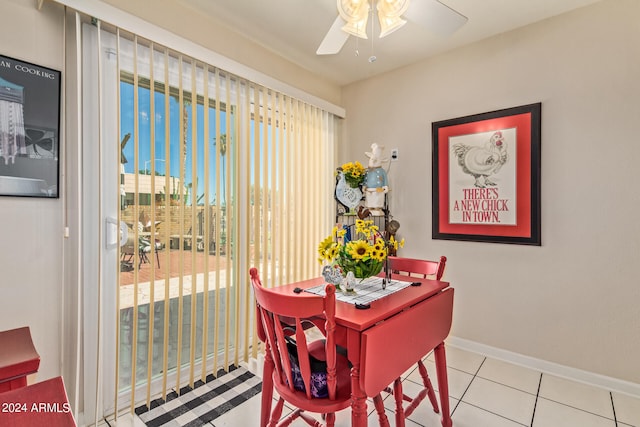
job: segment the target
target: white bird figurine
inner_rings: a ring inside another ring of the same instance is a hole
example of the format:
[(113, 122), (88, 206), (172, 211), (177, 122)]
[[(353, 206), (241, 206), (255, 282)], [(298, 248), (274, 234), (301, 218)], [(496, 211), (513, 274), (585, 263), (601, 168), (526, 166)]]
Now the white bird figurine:
[(322, 270), (322, 274), (326, 282), (339, 286), (342, 284), (343, 280), (342, 269), (337, 265), (329, 266), (331, 265), (325, 265)]

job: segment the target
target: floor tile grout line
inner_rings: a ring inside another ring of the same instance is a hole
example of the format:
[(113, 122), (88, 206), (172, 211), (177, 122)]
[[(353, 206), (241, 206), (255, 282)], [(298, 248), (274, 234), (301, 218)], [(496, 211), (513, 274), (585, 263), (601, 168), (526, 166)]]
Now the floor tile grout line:
[[(481, 410), (501, 418), (522, 426), (528, 427), (527, 425), (513, 419), (509, 418), (505, 416), (482, 407), (468, 402), (464, 402), (465, 404)], [(462, 402), (461, 400), (459, 403)]]
[(618, 426), (617, 416), (616, 415), (615, 406), (613, 398), (612, 392), (609, 392), (613, 412), (614, 420), (616, 427)]
[(538, 387), (536, 394), (536, 397), (533, 410), (531, 422), (531, 427), (533, 427), (533, 425), (535, 418), (536, 411), (538, 400), (540, 393), (542, 378), (543, 373), (540, 373), (540, 375)]
[(503, 382), (483, 377), (483, 376), (478, 375), (477, 378), (486, 381), (514, 390), (532, 396), (537, 396), (536, 394), (508, 384), (503, 383)]
[(478, 373), (487, 359), (487, 357), (483, 357), (482, 361), (476, 370), (471, 380), (461, 395), (460, 398), (454, 407), (451, 411), (451, 415), (452, 417), (454, 413), (462, 401), (464, 397), (471, 385), (478, 375)]
[(570, 408), (601, 418), (606, 420), (613, 421), (614, 421), (614, 418), (609, 417), (593, 412), (574, 406), (555, 400), (542, 396), (540, 396), (540, 399), (543, 399), (547, 401), (551, 402)]
[[(480, 364), (477, 369), (467, 387), (466, 387), (459, 400), (451, 412), (452, 417), (455, 411), (462, 402), (464, 397), (474, 381), (478, 378), (486, 379), (478, 375), (482, 367), (487, 359), (486, 355)], [(527, 426), (526, 425), (497, 413), (493, 412), (489, 410), (465, 401), (464, 403), (502, 418), (523, 426)], [(494, 383), (504, 385), (503, 384), (493, 381)], [(514, 389), (516, 388), (510, 387)]]

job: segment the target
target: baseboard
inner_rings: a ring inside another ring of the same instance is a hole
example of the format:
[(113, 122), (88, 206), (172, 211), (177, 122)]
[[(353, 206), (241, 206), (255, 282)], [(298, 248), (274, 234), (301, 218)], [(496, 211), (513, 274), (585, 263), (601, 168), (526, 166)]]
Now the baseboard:
[(248, 362), (247, 365), (247, 369), (253, 374), (260, 378), (262, 378), (262, 367), (264, 363), (264, 355), (263, 353), (259, 353), (256, 358), (251, 357)]
[(545, 373), (612, 391), (640, 398), (640, 384), (626, 381), (578, 369), (555, 363), (520, 354), (461, 338), (449, 336), (446, 341), (447, 345), (486, 356)]

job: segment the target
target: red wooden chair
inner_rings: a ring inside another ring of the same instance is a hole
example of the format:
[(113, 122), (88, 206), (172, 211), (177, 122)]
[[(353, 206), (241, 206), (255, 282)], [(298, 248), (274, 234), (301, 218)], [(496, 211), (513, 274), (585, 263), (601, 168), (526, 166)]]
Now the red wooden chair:
[[(417, 366), (423, 382), (423, 388), (417, 396), (412, 398), (403, 393), (399, 379), (394, 382), (394, 391), (389, 387), (385, 388), (385, 392), (396, 394), (402, 393), (402, 399), (396, 398), (396, 413), (401, 412), (405, 418), (411, 415), (424, 398), (428, 396), (433, 408), (434, 412), (439, 413), (439, 408), (434, 389), (422, 360), (418, 360)], [(389, 268), (394, 273), (412, 277), (427, 278), (432, 275), (436, 280), (440, 280), (443, 276), (446, 263), (446, 257), (442, 255), (438, 261), (433, 261), (389, 256)], [(379, 411), (383, 406), (381, 395), (376, 395), (373, 400), (376, 407)], [(410, 402), (406, 409), (402, 409), (402, 400)]]
[(439, 261), (435, 261), (407, 258), (390, 256), (389, 259), (390, 268), (393, 273), (410, 276), (424, 278), (431, 276), (437, 280), (441, 279), (444, 273), (447, 258), (443, 256), (440, 257)]
[[(256, 268), (251, 268), (250, 274), (257, 305), (257, 328), (258, 336), (265, 345), (265, 355), (263, 371), (262, 405), (260, 426), (287, 426), (299, 417), (310, 425), (318, 427), (323, 425), (304, 411), (322, 414), (327, 427), (333, 426), (335, 421), (334, 413), (350, 406), (351, 402), (350, 368), (346, 356), (337, 352), (334, 338), (335, 322), (335, 286), (327, 284), (325, 297), (304, 293), (288, 295), (263, 287)], [(309, 342), (305, 330), (312, 326), (318, 326), (325, 338)], [(278, 424), (285, 401), (297, 409)], [(272, 395), (274, 387), (280, 397), (271, 413)], [(323, 366), (319, 371), (317, 365)]]

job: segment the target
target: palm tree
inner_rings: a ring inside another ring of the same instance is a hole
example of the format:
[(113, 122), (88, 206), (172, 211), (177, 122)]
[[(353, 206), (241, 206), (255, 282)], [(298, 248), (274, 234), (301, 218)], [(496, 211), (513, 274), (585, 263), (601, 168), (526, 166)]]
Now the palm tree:
[[(225, 165), (225, 161), (227, 149), (227, 137), (226, 133), (220, 135), (220, 143), (218, 147), (221, 158), (222, 166), (222, 196), (219, 201), (225, 205), (220, 209), (221, 216), (226, 219), (226, 207), (227, 202), (226, 197), (226, 187), (225, 182), (226, 176)], [(220, 235), (221, 239), (220, 246), (224, 245), (226, 241), (226, 234), (223, 229), (221, 231)], [(213, 145), (216, 146), (216, 139), (214, 136), (213, 141)]]
[[(225, 183), (226, 174), (225, 169), (225, 161), (227, 149), (227, 134), (220, 134), (220, 143), (218, 148), (220, 153), (222, 165), (222, 196), (221, 200), (223, 200), (226, 206), (226, 199), (225, 190), (226, 192)], [(213, 145), (216, 146), (216, 139), (214, 136), (213, 141)]]
[(124, 156), (124, 151), (125, 147), (131, 136), (128, 132), (123, 138), (120, 143), (121, 152), (120, 163), (120, 207), (123, 211), (126, 207), (126, 195), (124, 185), (124, 179), (125, 173), (124, 164), (129, 163), (125, 155)]

